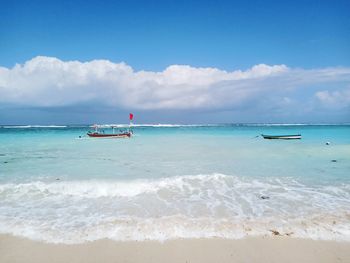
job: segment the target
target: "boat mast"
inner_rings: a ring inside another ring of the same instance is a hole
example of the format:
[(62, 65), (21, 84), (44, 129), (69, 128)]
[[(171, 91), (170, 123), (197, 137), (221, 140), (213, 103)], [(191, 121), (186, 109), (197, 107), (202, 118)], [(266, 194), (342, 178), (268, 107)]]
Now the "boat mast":
[(128, 130), (129, 134), (131, 131), (131, 127), (133, 118), (133, 114), (131, 113), (129, 113), (129, 132)]

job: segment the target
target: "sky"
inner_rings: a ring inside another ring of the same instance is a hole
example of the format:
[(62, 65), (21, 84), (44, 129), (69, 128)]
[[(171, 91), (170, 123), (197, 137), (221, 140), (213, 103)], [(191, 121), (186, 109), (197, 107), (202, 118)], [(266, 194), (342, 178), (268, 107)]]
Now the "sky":
[(145, 1), (10, 1), (0, 0), (0, 124), (77, 124), (100, 123), (126, 123), (129, 112), (135, 112), (135, 123), (232, 123), (241, 122), (297, 123), (304, 122), (325, 123), (350, 122), (350, 2), (317, 0), (299, 1)]

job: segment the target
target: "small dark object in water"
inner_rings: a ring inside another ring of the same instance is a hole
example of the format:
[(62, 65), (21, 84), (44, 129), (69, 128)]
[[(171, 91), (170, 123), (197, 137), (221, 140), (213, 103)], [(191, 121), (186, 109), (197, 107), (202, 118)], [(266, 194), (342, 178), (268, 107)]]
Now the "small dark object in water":
[(271, 231), (273, 235), (280, 236), (281, 235), (278, 231), (274, 230), (269, 230)]
[(56, 178), (56, 180), (60, 180), (60, 178)]
[(81, 138), (81, 136), (78, 137)]
[(266, 199), (270, 199), (270, 197), (268, 196), (261, 196), (260, 198), (264, 200)]
[(336, 162), (338, 161), (334, 159), (332, 160), (330, 161), (332, 162)]
[(330, 145), (330, 142), (326, 142), (326, 145)]
[(8, 163), (8, 161), (4, 161), (4, 163)]

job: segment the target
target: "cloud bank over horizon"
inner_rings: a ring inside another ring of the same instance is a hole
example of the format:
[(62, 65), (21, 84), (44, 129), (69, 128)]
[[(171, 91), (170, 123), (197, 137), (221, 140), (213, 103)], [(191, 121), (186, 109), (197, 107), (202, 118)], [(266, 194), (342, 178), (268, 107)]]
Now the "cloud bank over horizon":
[(172, 65), (160, 72), (146, 71), (136, 71), (130, 66), (125, 63), (116, 63), (106, 60), (94, 60), (86, 62), (74, 61), (65, 61), (52, 57), (38, 56), (21, 64), (16, 64), (13, 68), (0, 67), (0, 106), (49, 108), (54, 107), (71, 107), (77, 105), (101, 106), (125, 110), (154, 111), (160, 110), (203, 111), (243, 111), (248, 112), (252, 115), (272, 111), (274, 115), (282, 118), (291, 114), (312, 114), (318, 111), (334, 112), (350, 118), (350, 68), (340, 67), (313, 69), (291, 68), (285, 65), (269, 65), (263, 64), (255, 65), (246, 70), (235, 70), (230, 72), (216, 68), (203, 68), (186, 65)]

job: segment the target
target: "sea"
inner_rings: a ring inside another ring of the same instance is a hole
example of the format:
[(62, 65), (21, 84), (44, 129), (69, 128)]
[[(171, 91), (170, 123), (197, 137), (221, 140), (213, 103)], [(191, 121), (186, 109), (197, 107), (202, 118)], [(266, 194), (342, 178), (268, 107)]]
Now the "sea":
[[(102, 239), (122, 241), (164, 240), (190, 238), (214, 238), (239, 239), (254, 236), (270, 236), (277, 235), (300, 238), (327, 240), (350, 241), (350, 125), (266, 124), (180, 125), (133, 125), (134, 134), (131, 138), (117, 139), (102, 139), (90, 138), (85, 135), (92, 128), (87, 125), (76, 126), (62, 125), (40, 126), (36, 125), (18, 126), (0, 126), (0, 233), (12, 235), (50, 243), (76, 244)], [(260, 134), (278, 135), (283, 134), (302, 134), (302, 140), (265, 140)], [(105, 124), (102, 129), (107, 133), (112, 130)], [(117, 130), (127, 128), (127, 125), (118, 125)]]

